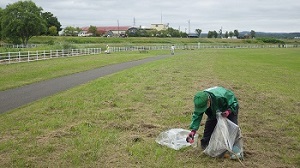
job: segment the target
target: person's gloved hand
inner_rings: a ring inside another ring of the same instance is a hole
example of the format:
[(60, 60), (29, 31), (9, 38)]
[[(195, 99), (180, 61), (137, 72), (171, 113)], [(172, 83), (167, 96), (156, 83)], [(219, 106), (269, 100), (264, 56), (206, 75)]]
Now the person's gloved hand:
[(232, 112), (229, 110), (227, 110), (221, 113), (222, 116), (227, 118), (230, 114)]
[(188, 135), (186, 139), (187, 142), (192, 143), (194, 142), (194, 137), (196, 133), (196, 130), (192, 130)]

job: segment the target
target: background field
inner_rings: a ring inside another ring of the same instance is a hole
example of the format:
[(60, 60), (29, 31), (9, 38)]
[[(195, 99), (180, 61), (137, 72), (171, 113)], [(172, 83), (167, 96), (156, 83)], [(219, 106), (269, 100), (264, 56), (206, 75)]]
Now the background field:
[[(0, 48), (0, 53), (4, 52), (23, 51), (34, 50), (32, 51), (41, 50), (67, 49), (86, 48), (101, 48), (105, 50), (107, 44), (113, 47), (123, 47), (140, 46), (167, 45), (171, 46), (172, 44), (179, 45), (185, 45), (196, 44), (200, 43), (204, 45), (274, 45), (283, 44), (300, 46), (300, 39), (284, 39), (266, 38), (244, 39), (237, 39), (203, 38), (157, 38), (153, 37), (149, 38), (138, 37), (122, 38), (116, 38), (94, 37), (85, 37), (57, 36), (52, 37), (50, 36), (37, 36), (33, 37), (29, 40), (29, 44), (33, 44), (37, 47), (29, 48), (12, 48), (3, 44), (5, 46)], [(3, 45), (0, 40), (0, 46)]]
[[(171, 128), (188, 128), (193, 110), (193, 95), (199, 90), (218, 85), (226, 87), (234, 91), (239, 99), (241, 108), (239, 117), (239, 121), (244, 139), (245, 159), (242, 163), (249, 167), (300, 167), (300, 152), (300, 116), (299, 112), (300, 102), (300, 93), (299, 89), (300, 81), (300, 49), (276, 48), (278, 49), (219, 49), (185, 50), (177, 51), (175, 56), (129, 69), (112, 75), (107, 76), (69, 90), (41, 100), (4, 114), (0, 114), (0, 167), (197, 167), (241, 167), (240, 163), (236, 161), (210, 158), (201, 153), (200, 148), (188, 148), (177, 151), (158, 145), (155, 140), (159, 133)], [(95, 56), (84, 56), (85, 62), (81, 57), (71, 58), (73, 61), (67, 61), (63, 58), (54, 61), (61, 61), (65, 65), (57, 67), (72, 67), (75, 61), (78, 68), (83, 60), (82, 66), (93, 68), (104, 65), (88, 60), (95, 60)], [(28, 77), (35, 81), (36, 72), (30, 70), (36, 67), (42, 67), (37, 72), (47, 68), (44, 63), (52, 60), (38, 62), (18, 64), (3, 66), (1, 72), (7, 69), (24, 65), (22, 71), (32, 72)], [(133, 58), (134, 53), (115, 53), (105, 58), (108, 62), (123, 57)], [(69, 69), (61, 68), (61, 74), (68, 74)], [(17, 70), (10, 77), (18, 76)], [(203, 126), (198, 132), (202, 134)], [(26, 68), (25, 64), (33, 65)], [(166, 53), (151, 53), (154, 55)]]

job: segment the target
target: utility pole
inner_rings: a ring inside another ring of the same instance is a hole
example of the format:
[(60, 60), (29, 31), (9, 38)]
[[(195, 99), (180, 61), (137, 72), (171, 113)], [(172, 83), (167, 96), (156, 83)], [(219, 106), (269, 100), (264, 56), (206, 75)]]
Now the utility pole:
[(190, 20), (188, 20), (188, 32), (190, 35)]

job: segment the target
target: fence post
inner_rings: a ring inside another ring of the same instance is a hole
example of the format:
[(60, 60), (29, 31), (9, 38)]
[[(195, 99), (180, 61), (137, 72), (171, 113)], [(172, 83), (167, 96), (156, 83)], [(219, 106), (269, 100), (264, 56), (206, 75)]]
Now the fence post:
[(10, 65), (10, 52), (8, 52), (8, 57), (9, 63)]
[(20, 55), (21, 55), (19, 50), (19, 62), (21, 61), (21, 56)]

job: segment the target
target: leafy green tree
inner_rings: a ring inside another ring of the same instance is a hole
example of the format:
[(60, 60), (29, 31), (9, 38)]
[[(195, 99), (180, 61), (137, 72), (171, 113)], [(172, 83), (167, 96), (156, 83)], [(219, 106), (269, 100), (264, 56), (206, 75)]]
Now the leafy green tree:
[(50, 35), (49, 28), (53, 26), (55, 26), (57, 31), (57, 34), (55, 35), (58, 35), (58, 32), (62, 30), (61, 25), (56, 16), (55, 18), (51, 12), (44, 12), (46, 13), (42, 13), (42, 17), (44, 18), (47, 23), (47, 25), (46, 25), (48, 30), (45, 32), (42, 33), (45, 35)]
[(93, 34), (93, 36), (97, 36), (99, 33), (97, 31), (97, 27), (95, 26), (90, 25), (90, 28), (89, 26), (88, 32)]
[(173, 37), (180, 37), (180, 33), (179, 30), (177, 30), (173, 28), (169, 27), (167, 30), (166, 34), (168, 35), (166, 36)]
[(151, 37), (155, 37), (158, 33), (159, 32), (155, 29), (151, 29), (150, 31), (149, 29), (149, 34)]
[(234, 34), (231, 30), (229, 33), (229, 37), (231, 38), (235, 35)]
[(2, 38), (2, 28), (1, 23), (3, 14), (3, 10), (0, 6), (0, 41)]
[(77, 27), (77, 28), (71, 26), (67, 26), (63, 31), (64, 35), (67, 36), (74, 36), (78, 35), (78, 34), (81, 30), (81, 29)]
[(138, 29), (131, 30), (127, 30), (126, 33), (129, 37), (138, 37), (138, 35), (140, 31), (140, 29), (136, 28)]
[(141, 29), (140, 32), (140, 37), (150, 37), (151, 36), (149, 32), (150, 31), (144, 30), (146, 29)]
[(238, 39), (239, 35), (239, 31), (238, 30), (234, 30), (234, 37), (235, 35)]
[(126, 34), (130, 37), (186, 37), (187, 35), (186, 33), (184, 34), (178, 30), (171, 28), (169, 28), (165, 30), (158, 31), (155, 29), (147, 29), (137, 28), (134, 32), (130, 30), (131, 31), (126, 31)]
[(213, 38), (213, 31), (209, 31), (207, 37), (209, 38)]
[(256, 36), (256, 32), (253, 30), (251, 30), (250, 35), (251, 33), (251, 38), (255, 38)]
[(223, 34), (222, 27), (219, 31), (219, 37), (222, 38), (223, 38)]
[(180, 37), (187, 37), (189, 35), (185, 32), (180, 32)]
[(199, 38), (200, 38), (202, 31), (201, 29), (197, 29), (195, 30)]
[(226, 39), (227, 37), (228, 39), (229, 35), (228, 31), (226, 31), (224, 36), (225, 36)]
[(57, 27), (53, 26), (51, 26), (50, 28), (49, 26), (48, 33), (50, 36), (56, 36), (58, 34)]
[(208, 38), (217, 38), (218, 37), (218, 33), (215, 31), (209, 31), (208, 34)]
[(213, 37), (216, 38), (218, 37), (218, 33), (215, 31), (213, 31)]
[(3, 37), (11, 41), (16, 42), (22, 41), (23, 45), (27, 46), (28, 42), (28, 41), (31, 37), (39, 35), (46, 30), (46, 23), (44, 19), (43, 19), (41, 15), (43, 10), (41, 7), (37, 7), (34, 2), (30, 1), (18, 1), (18, 2), (11, 4), (7, 5), (3, 12), (3, 15), (1, 21), (2, 29), (2, 33)]

